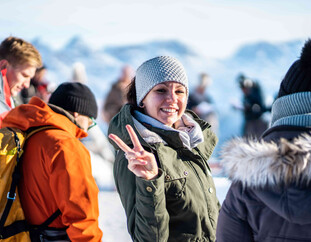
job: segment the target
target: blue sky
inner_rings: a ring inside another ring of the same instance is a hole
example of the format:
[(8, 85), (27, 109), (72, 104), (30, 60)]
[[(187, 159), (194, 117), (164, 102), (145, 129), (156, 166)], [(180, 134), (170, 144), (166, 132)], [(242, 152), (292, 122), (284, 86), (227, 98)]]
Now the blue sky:
[(32, 0), (28, 1), (22, 0), (0, 0), (1, 5), (0, 26), (0, 37), (3, 38), (9, 35), (13, 35), (24, 38), (30, 41), (38, 37), (54, 48), (58, 48), (65, 44), (72, 36), (79, 35), (83, 37), (85, 41), (95, 48), (99, 48), (109, 44), (115, 44), (138, 43), (150, 40), (176, 39), (188, 44), (196, 50), (209, 57), (224, 57), (230, 55), (242, 44), (262, 40), (276, 42), (294, 39), (304, 39), (311, 36), (311, 0), (305, 0), (205, 0), (89, 0)]

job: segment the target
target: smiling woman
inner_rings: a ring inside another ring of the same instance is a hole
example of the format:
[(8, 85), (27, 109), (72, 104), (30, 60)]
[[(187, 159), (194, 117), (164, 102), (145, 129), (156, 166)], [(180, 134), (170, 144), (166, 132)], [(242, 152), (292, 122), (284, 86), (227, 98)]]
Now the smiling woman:
[(128, 229), (133, 241), (215, 241), (216, 222), (219, 210), (219, 204), (209, 166), (207, 162), (212, 153), (217, 141), (216, 136), (212, 133), (210, 125), (199, 118), (195, 113), (185, 110), (188, 96), (188, 79), (183, 66), (177, 59), (167, 56), (161, 56), (146, 61), (137, 69), (135, 77), (129, 87), (128, 94), (128, 102), (111, 121), (108, 132), (114, 146), (118, 151), (114, 165), (114, 176), (117, 189), (127, 216)]

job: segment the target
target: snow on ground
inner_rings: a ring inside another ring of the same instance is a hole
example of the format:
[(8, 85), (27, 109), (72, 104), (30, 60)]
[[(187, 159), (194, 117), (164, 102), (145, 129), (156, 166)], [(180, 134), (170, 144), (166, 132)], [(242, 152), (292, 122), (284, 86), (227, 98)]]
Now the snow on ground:
[[(103, 237), (102, 242), (130, 242), (131, 240), (128, 234), (126, 224), (126, 218), (124, 210), (120, 201), (118, 193), (115, 191), (101, 191), (99, 194), (99, 208), (100, 212), (99, 219), (99, 225), (103, 232)], [(214, 179), (216, 187), (217, 196), (220, 202), (222, 203), (225, 197), (229, 187), (230, 183), (227, 178), (223, 177), (215, 177)]]

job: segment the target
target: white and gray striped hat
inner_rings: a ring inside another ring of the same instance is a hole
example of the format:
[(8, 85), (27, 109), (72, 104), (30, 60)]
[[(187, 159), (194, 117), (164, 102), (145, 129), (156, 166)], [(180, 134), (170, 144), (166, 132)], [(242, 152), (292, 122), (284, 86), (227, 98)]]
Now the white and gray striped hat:
[(164, 82), (171, 81), (177, 82), (185, 86), (187, 90), (187, 96), (188, 94), (188, 79), (184, 68), (182, 64), (175, 58), (167, 56), (159, 56), (146, 61), (137, 69), (136, 74), (135, 83), (136, 93), (136, 97), (137, 105), (139, 106), (141, 102), (153, 87), (159, 84)]

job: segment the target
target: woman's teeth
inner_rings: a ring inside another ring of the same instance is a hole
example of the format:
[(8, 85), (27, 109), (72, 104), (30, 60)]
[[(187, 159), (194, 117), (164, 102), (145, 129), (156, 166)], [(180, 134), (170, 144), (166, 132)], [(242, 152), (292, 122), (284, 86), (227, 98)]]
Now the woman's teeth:
[(175, 109), (162, 109), (163, 111), (173, 113), (173, 112), (177, 112), (177, 110)]

